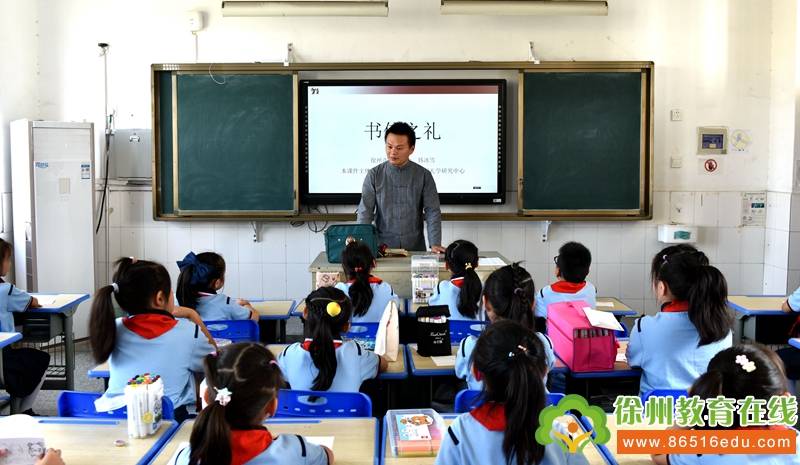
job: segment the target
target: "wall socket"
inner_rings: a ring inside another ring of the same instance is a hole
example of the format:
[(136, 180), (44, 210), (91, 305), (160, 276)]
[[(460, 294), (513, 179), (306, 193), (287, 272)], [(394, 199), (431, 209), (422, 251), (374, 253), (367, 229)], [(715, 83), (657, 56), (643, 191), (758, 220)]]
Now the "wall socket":
[(682, 121), (682, 110), (678, 109), (673, 109), (671, 110), (670, 111), (670, 120), (673, 121)]
[(670, 167), (673, 168), (681, 168), (682, 166), (682, 157), (671, 157), (670, 160)]

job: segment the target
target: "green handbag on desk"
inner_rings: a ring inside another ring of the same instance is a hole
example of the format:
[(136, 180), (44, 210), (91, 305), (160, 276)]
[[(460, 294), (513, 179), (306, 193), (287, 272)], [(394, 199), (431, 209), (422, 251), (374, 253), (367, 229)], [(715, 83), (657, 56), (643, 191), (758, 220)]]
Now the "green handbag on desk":
[(327, 260), (331, 263), (341, 263), (341, 258), (343, 250), (350, 241), (355, 240), (363, 242), (369, 247), (373, 254), (377, 259), (378, 247), (378, 237), (376, 227), (372, 224), (342, 224), (342, 225), (330, 225), (325, 232), (325, 240)]

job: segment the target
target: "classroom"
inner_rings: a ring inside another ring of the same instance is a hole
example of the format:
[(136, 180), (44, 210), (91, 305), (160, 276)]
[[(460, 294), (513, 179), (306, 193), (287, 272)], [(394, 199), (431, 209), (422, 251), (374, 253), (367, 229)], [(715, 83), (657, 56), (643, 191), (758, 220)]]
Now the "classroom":
[(800, 0), (0, 0), (0, 465), (151, 464), (612, 464), (800, 464), (797, 398), (800, 370)]

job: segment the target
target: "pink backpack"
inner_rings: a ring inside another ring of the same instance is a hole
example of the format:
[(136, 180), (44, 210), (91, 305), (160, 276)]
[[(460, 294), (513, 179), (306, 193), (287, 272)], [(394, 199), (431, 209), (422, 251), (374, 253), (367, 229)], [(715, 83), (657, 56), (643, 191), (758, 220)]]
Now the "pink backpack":
[(574, 372), (608, 371), (613, 370), (617, 352), (617, 344), (613, 330), (592, 327), (582, 309), (590, 305), (582, 300), (571, 302), (560, 302), (547, 305), (548, 335), (553, 342), (555, 352), (562, 361)]

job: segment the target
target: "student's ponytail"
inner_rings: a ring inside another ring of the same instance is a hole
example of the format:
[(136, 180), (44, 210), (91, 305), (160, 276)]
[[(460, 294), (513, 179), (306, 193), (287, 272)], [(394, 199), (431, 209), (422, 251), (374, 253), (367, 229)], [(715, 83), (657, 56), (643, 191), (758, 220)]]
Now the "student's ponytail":
[(532, 331), (513, 321), (501, 320), (489, 326), (477, 341), (473, 356), (474, 369), (480, 374), (484, 382), (483, 401), (500, 403), (505, 406), (506, 427), (504, 432), (503, 449), (508, 464), (514, 461), (522, 465), (538, 464), (544, 458), (544, 447), (535, 440), (535, 433), (539, 426), (539, 414), (545, 405), (546, 393), (542, 378), (547, 371), (543, 344)]
[(124, 312), (129, 313), (151, 309), (152, 304), (158, 293), (162, 293), (165, 299), (169, 298), (171, 291), (171, 281), (168, 272), (162, 265), (153, 262), (126, 257), (117, 261), (112, 285), (102, 287), (96, 293), (92, 305), (89, 327), (89, 338), (94, 358), (98, 362), (102, 362), (108, 359), (115, 347), (116, 335), (115, 313), (112, 299), (112, 295)]
[(210, 286), (216, 279), (224, 279), (226, 269), (226, 265), (222, 256), (213, 252), (204, 252), (196, 255), (190, 251), (183, 259), (177, 262), (180, 271), (176, 291), (176, 296), (180, 305), (189, 308), (196, 309), (198, 304), (200, 292), (212, 293), (216, 291)]
[(342, 262), (343, 270), (348, 280), (352, 280), (349, 290), (349, 296), (352, 302), (354, 316), (362, 316), (366, 314), (372, 302), (373, 296), (373, 291), (370, 285), (369, 280), (375, 259), (369, 247), (364, 243), (360, 241), (353, 241), (346, 246), (342, 253)]
[(701, 265), (697, 267), (695, 280), (689, 291), (688, 299), (689, 303), (688, 316), (698, 331), (700, 338), (699, 346), (706, 345), (720, 340), (727, 336), (733, 327), (734, 319), (727, 306), (727, 283), (721, 272), (715, 267), (708, 265)]
[(445, 260), (452, 273), (454, 278), (463, 278), (463, 283), (460, 289), (459, 297), (457, 307), (460, 313), (468, 318), (475, 318), (478, 313), (479, 308), (478, 304), (482, 293), (482, 284), (475, 270), (477, 268), (479, 259), (477, 247), (471, 242), (464, 240), (456, 240), (448, 246), (445, 252)]
[(273, 354), (262, 345), (253, 343), (238, 343), (221, 348), (219, 355), (211, 354), (205, 358), (205, 374), (208, 385), (207, 398), (208, 406), (198, 414), (190, 438), (191, 453), (189, 465), (220, 464), (231, 464), (233, 452), (231, 448), (231, 430), (261, 429), (264, 409), (278, 394), (283, 382), (277, 363)]
[(308, 310), (305, 327), (305, 337), (311, 339), (309, 351), (312, 361), (319, 371), (311, 390), (320, 391), (326, 391), (331, 387), (337, 370), (336, 350), (334, 340), (340, 337), (343, 328), (349, 323), (352, 312), (351, 302), (341, 290), (331, 287), (322, 287), (308, 295), (306, 301)]

